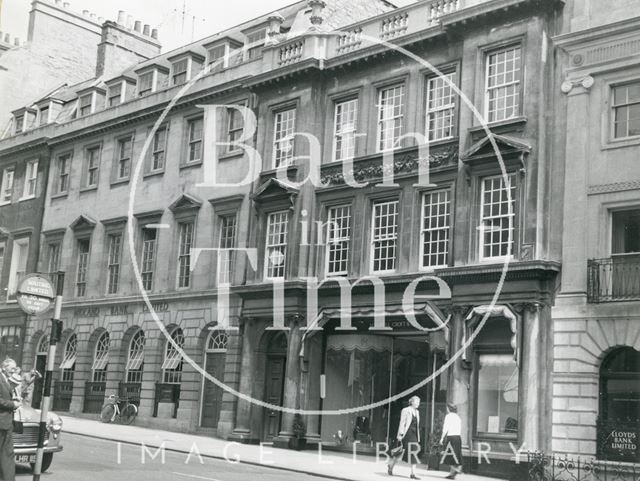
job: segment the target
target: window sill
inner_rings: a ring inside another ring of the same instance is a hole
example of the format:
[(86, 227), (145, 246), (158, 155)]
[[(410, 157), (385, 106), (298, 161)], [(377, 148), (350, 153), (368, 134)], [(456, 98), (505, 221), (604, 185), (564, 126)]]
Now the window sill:
[(36, 197), (35, 195), (31, 195), (31, 196), (22, 197), (18, 199), (18, 202), (21, 202), (35, 199)]
[(225, 152), (225, 153), (218, 156), (218, 160), (224, 160), (236, 158), (244, 156), (244, 152), (245, 153), (243, 149), (239, 149), (239, 150), (229, 152)]
[(81, 188), (79, 192), (82, 193), (80, 194), (90, 192), (97, 191), (98, 187), (97, 185), (95, 186)]
[(165, 171), (163, 169), (161, 170), (151, 171), (143, 174), (143, 177), (144, 179), (163, 175)]
[[(513, 130), (518, 127), (522, 127), (526, 124), (528, 120), (526, 116), (519, 116), (499, 121), (489, 122), (486, 125), (489, 130)], [(475, 125), (467, 129), (472, 134), (477, 134), (482, 132), (486, 134), (485, 130), (485, 126), (481, 125)]]
[(51, 198), (52, 200), (57, 199), (64, 198), (68, 197), (68, 191), (64, 192), (51, 195)]
[(633, 137), (629, 137), (618, 139), (612, 139), (608, 140), (601, 146), (602, 150), (609, 150), (634, 146), (640, 145), (640, 136), (635, 136)]
[(129, 178), (124, 178), (126, 179), (120, 179), (112, 181), (111, 182), (111, 187), (119, 186), (121, 185), (128, 184), (129, 182)]
[(182, 163), (179, 165), (180, 170), (194, 167), (198, 167), (202, 165), (202, 160), (197, 160), (199, 161), (194, 161)]

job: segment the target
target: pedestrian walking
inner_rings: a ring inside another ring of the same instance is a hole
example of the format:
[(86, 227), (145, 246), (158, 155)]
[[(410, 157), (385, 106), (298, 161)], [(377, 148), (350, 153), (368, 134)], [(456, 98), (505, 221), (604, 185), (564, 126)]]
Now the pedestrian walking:
[(15, 395), (14, 390), (9, 380), (18, 368), (14, 360), (6, 358), (0, 366), (0, 479), (6, 481), (15, 481), (15, 460), (13, 446), (13, 425), (14, 411), (20, 407), (21, 403), (15, 399)]
[[(418, 455), (420, 451), (420, 418), (418, 408), (420, 404), (420, 397), (414, 396), (409, 399), (408, 406), (402, 409), (397, 436), (397, 440), (401, 442), (403, 447), (402, 459), (411, 465), (410, 478), (415, 480), (420, 479), (415, 475), (415, 470), (420, 461)], [(390, 458), (388, 466), (388, 474), (393, 476), (393, 469), (400, 456)]]
[(445, 477), (448, 479), (455, 479), (456, 475), (462, 472), (461, 429), (461, 420), (457, 412), (457, 405), (448, 402), (447, 407), (447, 414), (444, 419), (441, 439), (440, 440), (440, 445), (446, 440), (445, 449), (445, 454), (443, 458), (443, 464), (448, 464), (450, 467), (450, 473)]

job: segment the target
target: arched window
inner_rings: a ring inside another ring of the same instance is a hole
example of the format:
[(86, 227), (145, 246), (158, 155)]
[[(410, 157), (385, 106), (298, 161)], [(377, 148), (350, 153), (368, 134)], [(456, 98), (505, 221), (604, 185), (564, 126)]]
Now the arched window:
[(619, 461), (640, 462), (640, 352), (630, 347), (623, 347), (614, 350), (603, 360), (600, 370), (600, 408), (598, 422), (598, 456), (602, 459)]
[(43, 334), (40, 338), (40, 339), (37, 346), (35, 354), (37, 358), (37, 356), (42, 355), (46, 356), (48, 354), (49, 344), (49, 337), (45, 334)]
[(73, 381), (74, 373), (75, 369), (75, 365), (77, 354), (77, 338), (76, 334), (72, 334), (67, 341), (65, 345), (64, 354), (63, 360), (60, 366), (62, 374), (62, 381)]
[(92, 382), (106, 382), (106, 376), (109, 357), (110, 336), (106, 331), (101, 334), (96, 343), (94, 356), (94, 360), (92, 368)]
[(228, 336), (226, 332), (219, 330), (213, 330), (209, 335), (206, 348), (206, 352), (226, 352), (227, 348)]
[(178, 328), (175, 328), (170, 335), (175, 344), (168, 341), (166, 342), (164, 361), (162, 366), (163, 374), (163, 382), (179, 384), (181, 382), (182, 368), (182, 349), (184, 346), (184, 337), (182, 329)]
[(144, 356), (145, 337), (143, 329), (139, 329), (133, 336), (130, 342), (128, 353), (128, 356), (126, 368), (126, 382), (131, 383), (141, 383), (142, 379)]

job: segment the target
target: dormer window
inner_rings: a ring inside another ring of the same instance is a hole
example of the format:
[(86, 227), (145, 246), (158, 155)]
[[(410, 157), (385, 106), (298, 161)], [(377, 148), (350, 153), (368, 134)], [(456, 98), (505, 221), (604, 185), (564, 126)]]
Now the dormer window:
[(153, 92), (155, 85), (155, 69), (144, 73), (139, 76), (138, 83), (138, 95), (143, 96)]
[(188, 69), (189, 59), (186, 58), (175, 63), (173, 64), (172, 85), (180, 85), (186, 83), (188, 76)]
[(253, 60), (262, 57), (263, 48), (266, 42), (266, 27), (252, 32), (247, 33), (247, 60)]
[(25, 119), (24, 114), (19, 115), (15, 116), (14, 120), (15, 128), (15, 134), (18, 134), (24, 131), (24, 120)]
[(51, 106), (47, 105), (39, 108), (38, 125), (41, 126), (50, 123), (50, 107)]
[(86, 116), (93, 112), (93, 92), (88, 94), (84, 95), (79, 98), (79, 103), (78, 112), (80, 117)]
[(232, 64), (237, 64), (238, 60), (232, 53), (237, 52), (242, 46), (242, 43), (230, 38), (226, 38), (224, 39), (220, 39), (210, 44), (204, 46), (207, 48), (207, 62), (211, 67), (211, 72), (216, 72), (227, 68)]
[(118, 105), (122, 103), (123, 86), (122, 82), (116, 84), (109, 87), (108, 92), (108, 107), (113, 107)]
[(202, 67), (205, 58), (193, 52), (187, 52), (168, 59), (168, 60), (172, 62), (171, 77), (171, 85), (173, 86), (185, 84), (193, 78)]

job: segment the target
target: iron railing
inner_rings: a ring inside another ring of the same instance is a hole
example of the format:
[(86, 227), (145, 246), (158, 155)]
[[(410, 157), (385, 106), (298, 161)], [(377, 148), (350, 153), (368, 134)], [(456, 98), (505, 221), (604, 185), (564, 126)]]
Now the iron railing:
[(134, 383), (120, 382), (119, 387), (119, 397), (127, 400), (131, 403), (139, 406), (140, 402), (141, 394), (141, 383)]
[(602, 259), (593, 259), (588, 261), (588, 301), (592, 303), (632, 300), (640, 300), (640, 255), (623, 255)]
[(64, 412), (68, 412), (71, 404), (73, 387), (73, 381), (56, 381), (54, 385), (53, 408), (56, 411)]
[(631, 463), (625, 463), (556, 455), (546, 455), (542, 453), (528, 453), (528, 481), (640, 481), (640, 465)]
[(99, 414), (101, 411), (105, 401), (106, 382), (85, 382), (85, 388), (83, 412)]

